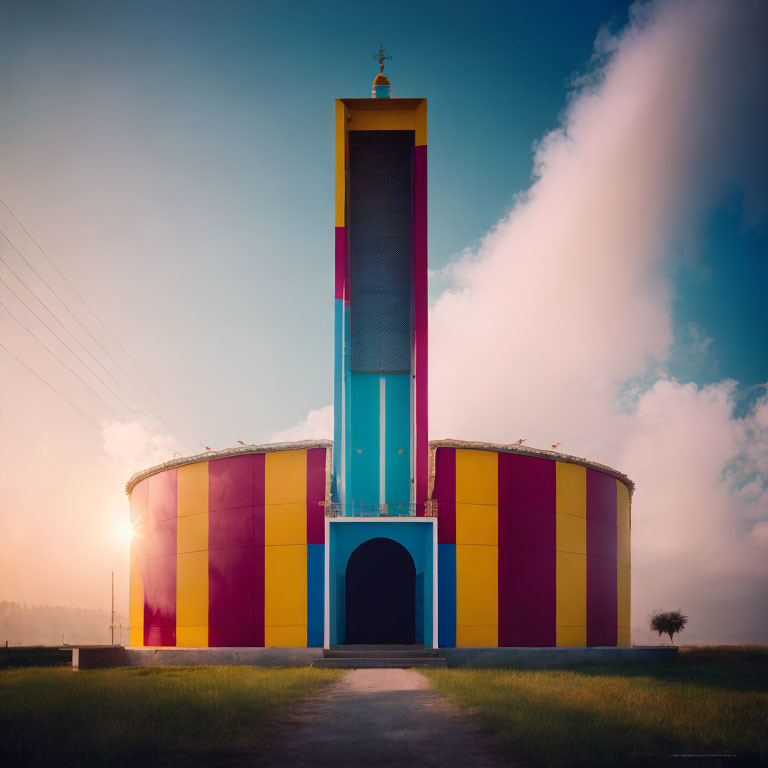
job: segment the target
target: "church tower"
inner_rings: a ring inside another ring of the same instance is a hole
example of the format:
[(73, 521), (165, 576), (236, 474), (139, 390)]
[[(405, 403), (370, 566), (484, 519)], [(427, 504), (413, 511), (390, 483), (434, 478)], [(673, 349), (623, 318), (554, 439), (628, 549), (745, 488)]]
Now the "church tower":
[(381, 68), (372, 85), (372, 98), (338, 99), (335, 103), (335, 328), (333, 501), (342, 514), (423, 515), (428, 494), (427, 314), (427, 99), (391, 98), (391, 83), (383, 71), (386, 57), (382, 48), (377, 55)]

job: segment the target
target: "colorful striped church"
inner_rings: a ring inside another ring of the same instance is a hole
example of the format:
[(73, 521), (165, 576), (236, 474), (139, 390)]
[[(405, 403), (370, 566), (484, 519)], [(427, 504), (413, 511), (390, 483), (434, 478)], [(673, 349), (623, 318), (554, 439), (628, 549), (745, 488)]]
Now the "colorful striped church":
[(630, 503), (633, 485), (625, 475), (600, 464), (551, 451), (452, 440), (428, 441), (427, 290), (427, 100), (394, 98), (383, 68), (374, 81), (371, 98), (335, 101), (335, 161), (334, 440), (246, 446), (174, 460), (135, 474), (127, 485), (133, 531), (130, 585), (130, 646), (135, 647), (317, 647), (404, 644), (426, 647), (597, 647), (630, 645)]

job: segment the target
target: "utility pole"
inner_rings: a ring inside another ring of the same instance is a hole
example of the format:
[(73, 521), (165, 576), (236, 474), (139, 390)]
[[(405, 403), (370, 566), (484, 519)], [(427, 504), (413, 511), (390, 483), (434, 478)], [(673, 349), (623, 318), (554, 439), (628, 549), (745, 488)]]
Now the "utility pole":
[(114, 603), (114, 571), (112, 571), (111, 578), (111, 623), (110, 627), (111, 633), (111, 644), (114, 645), (114, 622), (115, 618)]

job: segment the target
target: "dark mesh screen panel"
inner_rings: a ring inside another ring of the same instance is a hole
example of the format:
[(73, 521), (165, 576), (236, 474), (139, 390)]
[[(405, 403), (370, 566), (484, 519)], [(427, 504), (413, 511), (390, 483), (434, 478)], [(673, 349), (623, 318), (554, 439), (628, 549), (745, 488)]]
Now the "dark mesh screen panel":
[(350, 185), (350, 211), (349, 220), (351, 287), (350, 307), (351, 343), (351, 369), (360, 372), (402, 372), (410, 370), (411, 230), (411, 154), (414, 138), (413, 131), (350, 131), (349, 136)]

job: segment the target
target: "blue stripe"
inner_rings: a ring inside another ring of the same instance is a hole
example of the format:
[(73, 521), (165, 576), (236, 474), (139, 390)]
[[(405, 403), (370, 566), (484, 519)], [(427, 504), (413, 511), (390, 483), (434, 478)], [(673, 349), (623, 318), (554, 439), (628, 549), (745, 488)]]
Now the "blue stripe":
[(345, 432), (343, 436), (343, 449), (345, 453), (345, 476), (343, 480), (346, 493), (346, 503), (350, 503), (350, 495), (351, 491), (350, 484), (351, 460), (352, 453), (351, 436), (352, 413), (351, 409), (352, 397), (352, 388), (350, 362), (350, 344), (351, 340), (350, 325), (350, 304), (344, 304), (343, 309), (344, 342), (343, 357), (343, 373), (345, 385), (345, 401), (343, 405), (346, 414), (345, 423)]
[(386, 374), (386, 405), (385, 428), (386, 435), (385, 458), (385, 500), (391, 512), (396, 513), (399, 505), (403, 504), (403, 509), (407, 511), (411, 496), (410, 445), (410, 373), (402, 374)]
[(379, 374), (361, 373), (353, 372), (350, 379), (352, 395), (351, 410), (354, 415), (351, 438), (352, 448), (351, 466), (347, 471), (352, 484), (348, 489), (347, 503), (370, 505), (379, 505), (379, 415), (380, 391)]
[(334, 309), (334, 336), (335, 340), (334, 377), (334, 430), (333, 471), (335, 482), (333, 486), (333, 502), (339, 502), (339, 491), (338, 486), (341, 480), (341, 457), (343, 448), (342, 435), (342, 393), (343, 359), (342, 355), (343, 339), (343, 318), (344, 308), (342, 299), (336, 299)]
[(438, 544), (438, 647), (456, 647), (456, 544)]
[(323, 647), (324, 643), (324, 545), (320, 544), (307, 545), (307, 575), (308, 579), (307, 592), (307, 605), (308, 609), (307, 618), (307, 647)]

